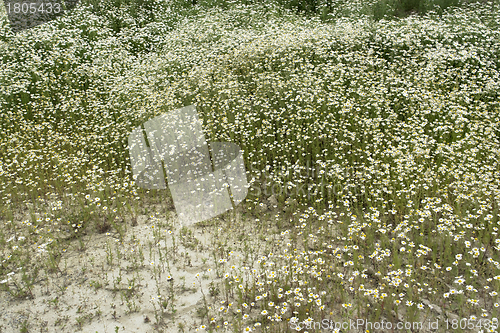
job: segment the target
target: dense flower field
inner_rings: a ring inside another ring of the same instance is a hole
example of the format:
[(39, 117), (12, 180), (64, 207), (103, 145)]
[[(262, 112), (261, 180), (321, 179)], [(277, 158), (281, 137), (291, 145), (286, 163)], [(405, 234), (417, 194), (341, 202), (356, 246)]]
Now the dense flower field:
[[(0, 32), (0, 203), (1, 286), (12, 294), (32, 297), (37, 272), (46, 269), (31, 253), (56, 263), (68, 239), (79, 233), (115, 231), (124, 237), (127, 228), (116, 218), (144, 211), (145, 204), (165, 195), (139, 189), (132, 181), (126, 141), (131, 129), (160, 114), (194, 103), (202, 119), (208, 141), (231, 141), (242, 147), (252, 189), (243, 205), (245, 223), (228, 214), (229, 233), (216, 237), (228, 239), (210, 247), (213, 268), (212, 305), (205, 303), (198, 329), (218, 330), (232, 324), (231, 331), (285, 331), (298, 322), (327, 319), (358, 318), (415, 321), (448, 312), (450, 319), (493, 320), (500, 315), (500, 238), (497, 231), (500, 226), (500, 17), (497, 3), (489, 2), (450, 9), (441, 16), (430, 14), (376, 22), (360, 15), (339, 16), (327, 23), (315, 18), (307, 19), (270, 5), (235, 5), (228, 9), (195, 10), (185, 17), (164, 3), (141, 11), (104, 2), (105, 17), (90, 6), (81, 6), (56, 21), (13, 35), (5, 22)], [(253, 236), (232, 246), (241, 225), (253, 228)], [(27, 209), (30, 219), (18, 219)]]

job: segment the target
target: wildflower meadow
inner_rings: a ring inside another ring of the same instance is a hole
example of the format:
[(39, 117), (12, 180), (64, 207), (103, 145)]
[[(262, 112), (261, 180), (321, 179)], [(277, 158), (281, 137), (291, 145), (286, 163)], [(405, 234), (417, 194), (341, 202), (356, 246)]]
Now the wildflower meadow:
[[(44, 24), (14, 33), (1, 5), (0, 38), (0, 332), (484, 332), (498, 332), (500, 313), (500, 7), (499, 1), (378, 1), (344, 0), (339, 2), (104, 0), (81, 0), (71, 11)], [(169, 189), (147, 190), (134, 183), (127, 139), (133, 129), (158, 116), (194, 104), (208, 142), (231, 142), (241, 148), (249, 186), (247, 197), (235, 209), (193, 225), (181, 225)]]

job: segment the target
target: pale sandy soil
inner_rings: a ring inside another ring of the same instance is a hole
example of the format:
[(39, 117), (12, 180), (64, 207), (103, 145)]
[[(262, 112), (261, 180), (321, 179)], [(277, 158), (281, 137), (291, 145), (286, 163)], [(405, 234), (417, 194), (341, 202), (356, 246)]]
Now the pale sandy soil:
[[(256, 231), (251, 222), (242, 217), (238, 210), (235, 214), (235, 228), (221, 230), (219, 237), (213, 234), (215, 227), (207, 227), (202, 224), (188, 226), (193, 233), (190, 239), (197, 239), (195, 247), (181, 245), (179, 230), (174, 213), (168, 219), (160, 217), (156, 220), (147, 215), (138, 215), (136, 226), (131, 226), (131, 220), (124, 221), (130, 226), (121, 245), (117, 233), (103, 234), (90, 234), (83, 237), (83, 243), (73, 239), (71, 249), (62, 254), (58, 272), (51, 273), (48, 277), (44, 273), (40, 275), (33, 291), (34, 299), (19, 299), (5, 291), (0, 291), (0, 333), (21, 332), (27, 322), (27, 332), (84, 332), (89, 333), (134, 332), (196, 332), (202, 323), (200, 310), (204, 309), (203, 294), (209, 306), (216, 307), (221, 298), (210, 297), (210, 283), (220, 281), (215, 274), (212, 252), (217, 241), (234, 244), (234, 263), (241, 262), (242, 253), (238, 248), (238, 239), (252, 239), (252, 248), (259, 250), (265, 240), (252, 236)], [(433, 322), (439, 319), (440, 323), (439, 331), (425, 328), (417, 332), (445, 332), (444, 320), (459, 317), (436, 306), (427, 319)], [(155, 241), (153, 226), (163, 224), (165, 231), (169, 229), (178, 237), (175, 252), (173, 248), (172, 237), (166, 237), (167, 241)], [(166, 300), (173, 287), (174, 308), (168, 303), (163, 315), (159, 312), (158, 291)], [(167, 248), (171, 255), (169, 261), (159, 259), (157, 250)], [(134, 257), (142, 250), (144, 258), (140, 264), (134, 267)], [(330, 304), (330, 308), (337, 315), (341, 310), (339, 304)], [(47, 260), (42, 256), (34, 252), (33, 260)], [(226, 330), (221, 327), (217, 332), (232, 331), (230, 325)], [(127, 288), (135, 277), (136, 281), (132, 289)], [(254, 311), (249, 314), (258, 319), (259, 314)], [(400, 322), (405, 320), (403, 311), (399, 316)], [(155, 270), (162, 271), (155, 280)], [(340, 332), (358, 332), (358, 330), (343, 330)], [(268, 217), (276, 212), (266, 211)], [(151, 242), (152, 255), (150, 256), (149, 242)], [(259, 328), (253, 332), (262, 332)], [(113, 260), (109, 260), (112, 252)]]
[[(117, 234), (104, 235), (85, 236), (86, 250), (81, 252), (73, 251), (64, 253), (61, 262), (63, 273), (51, 274), (48, 279), (41, 275), (34, 289), (34, 299), (16, 299), (4, 291), (0, 291), (0, 332), (20, 332), (23, 321), (28, 321), (29, 332), (116, 332), (117, 327), (119, 332), (155, 332), (155, 315), (151, 299), (157, 292), (152, 265), (145, 265), (137, 269), (126, 269), (131, 262), (122, 258), (119, 265), (116, 258), (114, 268), (109, 268), (107, 263), (106, 242), (114, 243), (118, 242)], [(182, 331), (179, 327), (179, 323), (183, 324), (186, 332), (191, 331), (202, 322), (196, 315), (196, 307), (202, 305), (201, 281), (204, 292), (208, 294), (208, 286), (214, 275), (209, 273), (210, 279), (196, 279), (196, 273), (206, 273), (210, 261), (203, 265), (201, 258), (208, 258), (208, 252), (196, 251), (182, 248), (182, 252), (190, 252), (191, 265), (185, 265), (180, 257), (177, 263), (170, 265), (170, 270), (164, 265), (159, 264), (159, 258), (155, 258), (157, 268), (163, 270), (159, 284), (160, 290), (166, 294), (169, 285), (173, 284), (175, 292), (175, 316), (168, 310), (160, 330), (166, 332)], [(146, 215), (142, 215), (137, 218), (138, 226), (128, 228), (127, 235), (135, 235), (136, 243), (145, 244), (153, 240), (153, 225)], [(119, 290), (127, 290), (127, 283), (135, 276), (140, 276), (140, 281), (136, 288), (134, 300), (137, 307), (123, 299)], [(138, 252), (138, 247), (125, 241), (120, 250), (125, 254), (133, 249)], [(208, 242), (208, 236), (197, 230), (194, 236), (203, 243)], [(145, 262), (150, 262), (149, 249), (143, 244)], [(114, 292), (114, 283), (121, 269), (121, 282)], [(97, 281), (103, 285), (99, 288), (93, 287), (90, 281)], [(167, 275), (171, 275), (174, 279), (167, 282)], [(159, 246), (166, 246), (162, 240)], [(81, 325), (76, 321), (80, 317)], [(171, 241), (167, 246), (172, 247)]]

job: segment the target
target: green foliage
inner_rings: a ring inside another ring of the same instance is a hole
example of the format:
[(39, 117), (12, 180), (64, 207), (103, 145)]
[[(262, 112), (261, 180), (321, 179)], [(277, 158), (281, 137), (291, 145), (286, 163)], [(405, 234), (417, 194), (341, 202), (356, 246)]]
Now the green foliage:
[[(324, 20), (330, 20), (333, 16), (337, 17), (345, 15), (350, 15), (351, 8), (355, 1), (341, 0), (334, 1), (332, 0), (239, 0), (235, 1), (219, 0), (175, 0), (174, 3), (182, 8), (187, 9), (191, 6), (198, 5), (204, 8), (209, 8), (218, 7), (223, 9), (227, 9), (239, 4), (247, 5), (258, 4), (269, 4), (276, 5), (282, 8), (308, 17), (317, 16)], [(360, 2), (357, 6), (356, 12), (371, 17), (376, 20), (384, 18), (392, 18), (405, 17), (411, 14), (424, 14), (432, 10), (441, 15), (447, 8), (461, 6), (471, 2), (471, 0), (377, 0)]]

